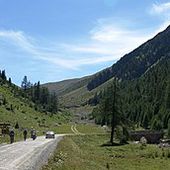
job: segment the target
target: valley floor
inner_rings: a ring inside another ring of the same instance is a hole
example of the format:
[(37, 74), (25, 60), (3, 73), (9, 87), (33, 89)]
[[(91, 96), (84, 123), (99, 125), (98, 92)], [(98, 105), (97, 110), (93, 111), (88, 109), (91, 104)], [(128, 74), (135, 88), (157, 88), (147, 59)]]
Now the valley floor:
[[(90, 134), (90, 127), (88, 133), (89, 134), (79, 135), (65, 136), (63, 140), (59, 144), (56, 151), (55, 151), (54, 155), (49, 161), (48, 165), (44, 166), (42, 170), (102, 170), (137, 170), (166, 170), (170, 169), (170, 149), (162, 149), (155, 145), (147, 145), (146, 147), (142, 148), (140, 144), (136, 144), (132, 143), (126, 145), (109, 147), (102, 146), (103, 144), (108, 142), (109, 138), (109, 134), (98, 134), (100, 133), (95, 134), (93, 130), (92, 134)], [(77, 130), (82, 133), (83, 127), (79, 126), (78, 125)]]

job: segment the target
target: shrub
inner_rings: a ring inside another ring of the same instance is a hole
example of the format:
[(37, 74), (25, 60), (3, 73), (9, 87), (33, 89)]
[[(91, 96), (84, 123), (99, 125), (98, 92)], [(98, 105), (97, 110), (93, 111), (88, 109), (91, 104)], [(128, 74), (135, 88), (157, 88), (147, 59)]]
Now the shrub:
[(19, 125), (18, 122), (16, 122), (15, 127), (15, 129), (19, 129)]
[(170, 158), (170, 150), (168, 150), (166, 156), (168, 158)]

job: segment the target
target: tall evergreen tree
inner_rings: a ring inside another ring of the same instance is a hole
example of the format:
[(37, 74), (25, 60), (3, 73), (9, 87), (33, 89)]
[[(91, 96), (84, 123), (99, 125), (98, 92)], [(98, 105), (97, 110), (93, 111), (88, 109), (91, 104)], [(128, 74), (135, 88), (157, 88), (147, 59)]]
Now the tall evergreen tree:
[(40, 81), (38, 81), (38, 83), (34, 85), (34, 98), (35, 102), (39, 103), (40, 101)]
[(12, 81), (10, 77), (8, 81), (9, 83), (10, 86), (12, 83)]
[(6, 74), (4, 69), (1, 74), (1, 78), (6, 81)]
[(169, 139), (170, 137), (170, 119), (169, 117), (168, 124), (168, 132), (167, 135)]
[(170, 79), (169, 77), (167, 84), (166, 92), (165, 97), (165, 103), (166, 109), (170, 109)]
[(58, 110), (58, 98), (55, 92), (51, 94), (49, 98), (48, 107), (48, 111), (53, 112), (51, 113), (56, 113)]
[(114, 131), (117, 123), (119, 122), (116, 122), (116, 113), (117, 115), (116, 106), (116, 95), (117, 89), (116, 88), (116, 84), (114, 81), (114, 84), (113, 89), (114, 87), (113, 92), (113, 96), (112, 105), (111, 114), (112, 112), (111, 119), (111, 134), (110, 141), (112, 145), (113, 143)]
[(111, 126), (111, 133), (110, 138), (110, 142), (113, 146), (114, 133), (115, 129), (118, 125), (122, 125), (125, 123), (125, 119), (126, 119), (122, 113), (121, 103), (120, 96), (118, 93), (118, 84), (115, 80), (105, 91), (100, 101), (99, 106), (95, 109), (93, 113), (97, 118), (98, 119), (100, 118), (101, 121), (99, 122), (103, 125), (106, 124)]
[(29, 83), (27, 79), (27, 76), (24, 76), (23, 81), (21, 83), (21, 87), (25, 92), (29, 87)]
[(41, 89), (40, 98), (40, 103), (44, 106), (48, 104), (48, 99), (50, 94), (49, 93), (48, 89), (44, 87)]

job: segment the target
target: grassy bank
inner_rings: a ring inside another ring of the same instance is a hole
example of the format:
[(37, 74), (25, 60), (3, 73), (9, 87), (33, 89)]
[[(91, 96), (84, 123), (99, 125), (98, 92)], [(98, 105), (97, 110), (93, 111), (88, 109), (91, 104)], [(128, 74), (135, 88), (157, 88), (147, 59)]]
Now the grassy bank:
[[(14, 87), (12, 86), (8, 86), (8, 84), (2, 84), (4, 85), (0, 85), (0, 123), (8, 123), (10, 124), (10, 128), (14, 128), (18, 123), (18, 129), (15, 129), (15, 141), (22, 140), (23, 140), (23, 129), (27, 128), (29, 131), (32, 127), (37, 130), (37, 135), (42, 135), (44, 131), (51, 130), (57, 132), (58, 126), (63, 124), (67, 124), (72, 118), (72, 114), (67, 110), (61, 110), (57, 113), (52, 115), (53, 114), (42, 112), (44, 113), (37, 111), (39, 110), (35, 110), (34, 103), (18, 94), (18, 95), (14, 94)], [(4, 138), (4, 136), (0, 136), (0, 143), (8, 143), (9, 141), (9, 137), (7, 134)], [(1, 133), (1, 128), (0, 130), (0, 135)]]
[(102, 147), (101, 145), (107, 142), (110, 136), (106, 135), (83, 135), (81, 136), (75, 136), (65, 137), (59, 144), (58, 148), (55, 153), (53, 158), (49, 159), (49, 164), (44, 167), (43, 170), (56, 170), (54, 169), (61, 170), (103, 170), (107, 169), (118, 170), (157, 170), (170, 169), (170, 150), (166, 149), (162, 150), (155, 145), (147, 145), (146, 148), (141, 148), (140, 144), (130, 144), (121, 146), (107, 147)]
[(93, 135), (94, 134), (103, 134), (107, 132), (100, 126), (92, 124), (77, 124), (76, 127), (79, 132), (85, 134)]

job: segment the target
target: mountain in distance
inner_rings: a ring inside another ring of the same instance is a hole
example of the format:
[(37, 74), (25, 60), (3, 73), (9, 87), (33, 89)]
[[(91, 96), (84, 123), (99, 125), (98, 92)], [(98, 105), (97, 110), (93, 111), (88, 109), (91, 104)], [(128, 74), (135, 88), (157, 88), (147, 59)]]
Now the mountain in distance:
[[(148, 73), (152, 68), (160, 63), (160, 61), (168, 59), (170, 56), (170, 26), (165, 30), (158, 34), (153, 38), (140, 46), (128, 54), (124, 56), (118, 61), (110, 67), (103, 70), (91, 76), (78, 79), (65, 80), (65, 81), (47, 84), (44, 84), (45, 87), (49, 88), (49, 90), (58, 91), (58, 94), (61, 100), (62, 105), (65, 107), (71, 108), (75, 111), (76, 109), (80, 115), (83, 111), (88, 112), (93, 109), (89, 109), (89, 100), (93, 98), (96, 93), (98, 93), (102, 90), (116, 77), (122, 80), (122, 81), (129, 80), (129, 81), (137, 79), (143, 76), (147, 71)], [(84, 108), (86, 109), (79, 109)]]
[(51, 92), (55, 92), (56, 94), (60, 96), (64, 95), (81, 87), (88, 84), (86, 83), (92, 79), (92, 76), (86, 76), (88, 77), (79, 78), (64, 80), (59, 82), (53, 83), (54, 82), (44, 84), (41, 86), (47, 87), (48, 87), (48, 88)]

